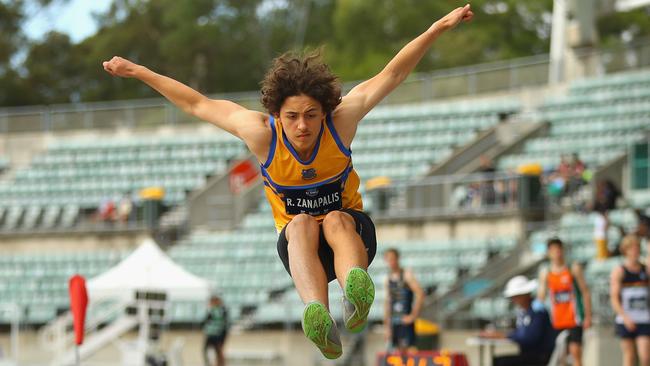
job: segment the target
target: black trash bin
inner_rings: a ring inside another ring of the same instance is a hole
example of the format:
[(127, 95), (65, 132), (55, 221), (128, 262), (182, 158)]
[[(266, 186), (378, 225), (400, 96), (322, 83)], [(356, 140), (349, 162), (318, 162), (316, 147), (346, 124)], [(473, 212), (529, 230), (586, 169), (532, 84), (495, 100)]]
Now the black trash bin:
[(524, 209), (541, 209), (544, 205), (544, 200), (540, 178), (538, 175), (521, 175), (518, 180), (519, 181), (518, 188), (518, 194), (519, 208)]
[(159, 219), (163, 211), (163, 207), (164, 189), (157, 187), (149, 187), (140, 191), (140, 197), (142, 201), (142, 218), (147, 228), (153, 230), (157, 228)]

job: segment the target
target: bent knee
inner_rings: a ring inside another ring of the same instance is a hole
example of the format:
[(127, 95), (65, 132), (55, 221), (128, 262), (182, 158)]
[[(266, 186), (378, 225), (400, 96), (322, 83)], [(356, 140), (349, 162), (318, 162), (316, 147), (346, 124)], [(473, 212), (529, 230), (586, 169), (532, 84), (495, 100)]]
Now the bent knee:
[(319, 226), (317, 220), (313, 217), (307, 214), (297, 214), (288, 224), (285, 233), (287, 240), (296, 235), (311, 235), (318, 234)]
[(344, 212), (340, 211), (333, 211), (328, 213), (323, 220), (323, 230), (327, 232), (331, 232), (344, 231), (349, 230), (356, 231), (356, 224), (352, 216)]

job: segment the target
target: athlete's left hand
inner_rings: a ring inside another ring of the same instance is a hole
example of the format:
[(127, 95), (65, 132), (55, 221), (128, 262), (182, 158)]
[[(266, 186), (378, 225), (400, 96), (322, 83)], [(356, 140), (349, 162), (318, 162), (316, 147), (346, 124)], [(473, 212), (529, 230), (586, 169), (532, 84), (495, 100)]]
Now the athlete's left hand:
[(583, 322), (583, 329), (589, 329), (592, 325), (592, 321), (591, 317), (585, 317), (584, 321)]
[(473, 19), (474, 13), (472, 12), (470, 4), (468, 4), (463, 7), (459, 7), (455, 9), (445, 16), (436, 22), (434, 25), (439, 27), (445, 31), (450, 30), (454, 28), (462, 21), (468, 22)]
[(412, 324), (415, 322), (416, 318), (414, 315), (410, 314), (402, 317), (402, 323), (407, 325)]

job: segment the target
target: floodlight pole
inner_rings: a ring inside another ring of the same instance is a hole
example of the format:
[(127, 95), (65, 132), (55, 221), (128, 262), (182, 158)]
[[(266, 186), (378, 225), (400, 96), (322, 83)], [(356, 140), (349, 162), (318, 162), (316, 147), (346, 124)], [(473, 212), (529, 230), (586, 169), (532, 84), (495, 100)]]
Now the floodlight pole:
[(567, 0), (554, 0), (553, 7), (551, 41), (549, 73), (549, 84), (556, 84), (562, 82), (565, 76), (564, 73), (566, 58), (566, 41), (567, 19)]

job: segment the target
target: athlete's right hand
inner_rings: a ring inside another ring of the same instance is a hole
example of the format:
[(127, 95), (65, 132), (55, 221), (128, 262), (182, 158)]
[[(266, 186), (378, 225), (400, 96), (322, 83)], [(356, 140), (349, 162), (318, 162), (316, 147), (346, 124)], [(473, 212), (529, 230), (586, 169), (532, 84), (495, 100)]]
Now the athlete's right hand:
[(630, 332), (635, 332), (636, 330), (636, 325), (629, 317), (625, 316), (623, 318), (623, 322), (626, 329)]
[(125, 77), (134, 77), (136, 69), (138, 65), (126, 59), (121, 57), (115, 56), (111, 60), (102, 62), (104, 70), (114, 76)]

